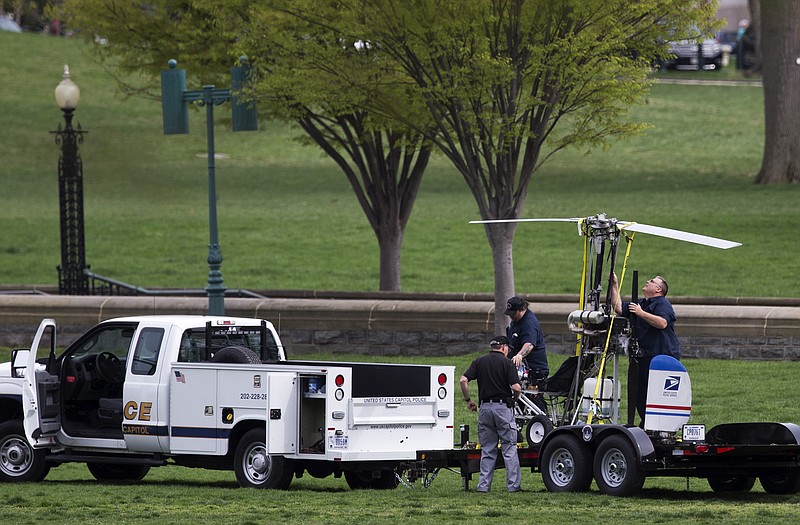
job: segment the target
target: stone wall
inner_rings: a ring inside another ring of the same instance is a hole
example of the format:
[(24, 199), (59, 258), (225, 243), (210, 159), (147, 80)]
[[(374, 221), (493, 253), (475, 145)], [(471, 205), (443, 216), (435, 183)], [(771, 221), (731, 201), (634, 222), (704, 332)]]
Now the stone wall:
[[(271, 299), (230, 298), (225, 300), (226, 313), (231, 316), (256, 317), (270, 320), (277, 327), (290, 356), (318, 352), (387, 356), (440, 355), (461, 355), (485, 350), (494, 330), (494, 304), (488, 301), (440, 300), (280, 298)], [(676, 304), (675, 309), (679, 319), (677, 327), (684, 357), (760, 360), (800, 360), (800, 307)], [(104, 319), (129, 315), (168, 314), (205, 314), (207, 307), (207, 298), (168, 297), (76, 296), (0, 294), (0, 346), (28, 347), (41, 318), (54, 318), (58, 324), (58, 345), (65, 346), (86, 329)], [(566, 317), (575, 307), (573, 302), (537, 302), (532, 305), (545, 331), (548, 353), (570, 354), (575, 348), (575, 336), (567, 330)]]

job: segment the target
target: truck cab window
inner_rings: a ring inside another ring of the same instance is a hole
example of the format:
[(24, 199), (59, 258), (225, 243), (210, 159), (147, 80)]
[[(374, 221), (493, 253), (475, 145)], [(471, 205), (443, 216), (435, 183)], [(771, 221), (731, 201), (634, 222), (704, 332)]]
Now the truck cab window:
[(137, 375), (153, 375), (156, 371), (161, 344), (165, 333), (164, 328), (144, 328), (139, 335), (134, 352), (131, 365), (131, 373)]

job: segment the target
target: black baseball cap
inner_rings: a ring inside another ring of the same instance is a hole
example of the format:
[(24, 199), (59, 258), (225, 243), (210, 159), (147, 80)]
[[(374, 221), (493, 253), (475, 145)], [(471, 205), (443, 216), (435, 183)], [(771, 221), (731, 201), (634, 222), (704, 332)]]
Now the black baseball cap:
[(515, 296), (510, 298), (507, 302), (505, 314), (507, 316), (511, 316), (515, 311), (523, 310), (526, 306), (526, 302), (518, 296)]
[(508, 345), (509, 341), (507, 337), (505, 336), (495, 336), (490, 342), (490, 347), (494, 348), (498, 348), (503, 345)]

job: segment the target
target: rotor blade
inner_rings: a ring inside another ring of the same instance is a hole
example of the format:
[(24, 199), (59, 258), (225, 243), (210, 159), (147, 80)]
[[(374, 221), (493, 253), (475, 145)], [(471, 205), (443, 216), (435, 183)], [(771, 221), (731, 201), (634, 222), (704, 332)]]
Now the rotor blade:
[(644, 233), (708, 246), (723, 249), (728, 249), (741, 246), (741, 243), (672, 229), (649, 225), (632, 222), (624, 224), (618, 223), (618, 227), (622, 230)]
[(500, 219), (478, 220), (469, 221), (470, 224), (502, 223), (536, 222), (577, 222), (582, 219), (576, 218), (534, 218), (530, 219)]

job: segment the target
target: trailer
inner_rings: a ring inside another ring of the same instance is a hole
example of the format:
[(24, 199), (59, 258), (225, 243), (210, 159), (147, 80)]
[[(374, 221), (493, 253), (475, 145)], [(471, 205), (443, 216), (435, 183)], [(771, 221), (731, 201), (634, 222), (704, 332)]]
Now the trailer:
[[(688, 477), (706, 479), (714, 492), (748, 492), (758, 479), (766, 492), (772, 494), (788, 494), (800, 492), (800, 426), (790, 423), (724, 423), (714, 427), (702, 437), (702, 429), (695, 425), (687, 426), (686, 433), (696, 432), (695, 439), (683, 440), (668, 436), (653, 436), (638, 427), (618, 425), (576, 425), (559, 427), (548, 435), (541, 445), (533, 447), (519, 446), (518, 451), (521, 466), (540, 473), (549, 492), (588, 492), (593, 479), (602, 493), (621, 497), (637, 495), (648, 477)], [(479, 473), (480, 449), (467, 440), (452, 450), (424, 450), (418, 452), (417, 458), (429, 473), (436, 473), (443, 468), (460, 472), (463, 490), (467, 490), (474, 474)], [(496, 468), (504, 468), (501, 455)]]

